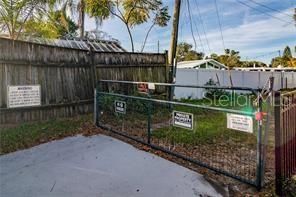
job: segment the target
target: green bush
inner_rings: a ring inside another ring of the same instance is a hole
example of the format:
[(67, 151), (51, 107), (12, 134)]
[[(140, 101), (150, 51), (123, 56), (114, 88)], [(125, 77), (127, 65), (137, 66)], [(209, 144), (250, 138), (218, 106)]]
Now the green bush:
[[(213, 99), (219, 99), (220, 97), (225, 95), (227, 96), (231, 95), (229, 93), (222, 89), (217, 89), (205, 88), (206, 92), (205, 96), (208, 98)], [(218, 82), (217, 84), (213, 79), (211, 79), (204, 85), (207, 86), (211, 86), (216, 87), (218, 86)]]

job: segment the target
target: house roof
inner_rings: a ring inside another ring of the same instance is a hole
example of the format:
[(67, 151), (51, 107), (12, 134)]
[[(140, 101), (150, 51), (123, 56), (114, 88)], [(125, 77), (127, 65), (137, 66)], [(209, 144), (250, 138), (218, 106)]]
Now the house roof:
[(211, 59), (204, 59), (202, 60), (198, 60), (188, 61), (178, 62), (177, 67), (180, 68), (199, 68), (199, 66), (206, 63), (210, 63), (217, 66), (221, 69), (228, 69), (228, 67), (221, 63), (215, 60)]
[(75, 49), (90, 50), (90, 46), (94, 51), (99, 52), (125, 52), (127, 51), (123, 48), (122, 48), (119, 42), (111, 40), (112, 41), (106, 40), (85, 40), (75, 39), (71, 40), (53, 39), (36, 39), (32, 40), (27, 40), (27, 41), (40, 43), (41, 44), (51, 45), (61, 47), (71, 48)]
[[(90, 46), (91, 47), (93, 51), (100, 52), (126, 52), (126, 50), (122, 47), (121, 46), (119, 41), (115, 40), (89, 40), (91, 39), (86, 40), (82, 40), (77, 38), (69, 40), (70, 39), (49, 39), (39, 38), (25, 37), (20, 40), (34, 43), (48, 45), (67, 48), (76, 49), (86, 50), (90, 50)], [(4, 37), (5, 39), (5, 36), (1, 35), (0, 37)]]

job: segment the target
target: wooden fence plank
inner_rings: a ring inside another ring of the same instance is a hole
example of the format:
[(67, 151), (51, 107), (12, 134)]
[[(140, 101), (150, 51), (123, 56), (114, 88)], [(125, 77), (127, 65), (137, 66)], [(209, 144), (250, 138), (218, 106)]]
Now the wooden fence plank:
[[(41, 44), (22, 42), (24, 41), (16, 41), (0, 38), (0, 120), (0, 124), (28, 121), (44, 120), (56, 117), (62, 117), (92, 112), (93, 108), (92, 103), (79, 103), (79, 101), (93, 99), (93, 88), (94, 80), (107, 79), (143, 81), (168, 82), (167, 54), (152, 54), (119, 52), (96, 52), (88, 53), (90, 51), (48, 46)], [(23, 110), (15, 109), (6, 109), (7, 101), (7, 85), (32, 85), (35, 84), (41, 84), (41, 108), (35, 108)], [(76, 102), (76, 105), (72, 104)]]

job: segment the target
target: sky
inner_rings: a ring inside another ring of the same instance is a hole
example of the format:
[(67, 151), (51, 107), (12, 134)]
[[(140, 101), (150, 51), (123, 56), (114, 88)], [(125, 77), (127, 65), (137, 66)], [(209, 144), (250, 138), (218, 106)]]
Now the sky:
[[(296, 6), (296, 0), (217, 0), (218, 15), (220, 16), (221, 32), (215, 5), (215, 0), (189, 0), (189, 6), (192, 17), (192, 23), (194, 35), (197, 44), (196, 51), (204, 52), (207, 56), (213, 53), (221, 54), (225, 52), (223, 47), (240, 51), (242, 60), (256, 60), (270, 63), (271, 59), (279, 54), (280, 49), (282, 54), (284, 47), (289, 45), (295, 55), (294, 49), (296, 45), (296, 27), (292, 17)], [(145, 52), (158, 52), (158, 40), (161, 52), (169, 49), (172, 21), (171, 19), (168, 26), (163, 28), (155, 27), (148, 38), (145, 50)], [(131, 50), (131, 46), (126, 28), (119, 19), (114, 17), (103, 22), (99, 29), (106, 32), (114, 38), (119, 40), (125, 49)], [(193, 45), (193, 49), (196, 49), (191, 31), (187, 2), (186, 0), (182, 0), (179, 28), (179, 37), (178, 42), (187, 42)], [(148, 22), (132, 29), (136, 51), (140, 50), (147, 31), (152, 22)], [(91, 30), (95, 29), (95, 23), (93, 19), (86, 17), (86, 30)], [(173, 15), (174, 0), (163, 0), (163, 4), (169, 7), (169, 14)], [(256, 2), (262, 4), (263, 6), (256, 4)]]

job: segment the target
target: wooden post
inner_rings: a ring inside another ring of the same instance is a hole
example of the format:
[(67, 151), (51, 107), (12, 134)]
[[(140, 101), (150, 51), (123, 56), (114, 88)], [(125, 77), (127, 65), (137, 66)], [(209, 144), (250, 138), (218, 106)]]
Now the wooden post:
[[(171, 83), (175, 83), (176, 71), (177, 67), (176, 60), (176, 55), (178, 38), (178, 34), (179, 20), (180, 14), (181, 0), (175, 0), (175, 4), (173, 20), (173, 26), (171, 36), (171, 40), (169, 54), (168, 62), (172, 69), (171, 70), (171, 80), (170, 78)], [(174, 89), (172, 86), (170, 89), (170, 93), (169, 98), (171, 102), (173, 99), (174, 93)]]
[(179, 20), (180, 14), (181, 0), (175, 0), (175, 4), (173, 20), (173, 26), (171, 35), (171, 39), (169, 55), (169, 64), (172, 65), (173, 65), (174, 60), (176, 56), (177, 45), (178, 39), (178, 34)]
[(282, 188), (283, 190), (282, 179), (282, 155), (281, 146), (282, 148), (281, 129), (281, 104), (281, 93), (279, 92), (275, 92), (274, 104), (274, 108), (275, 126), (275, 173), (276, 191), (277, 195), (282, 196)]

